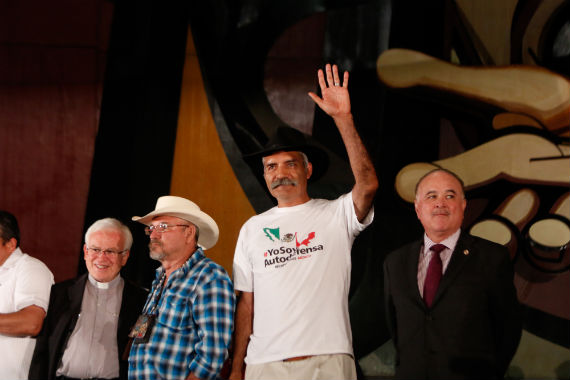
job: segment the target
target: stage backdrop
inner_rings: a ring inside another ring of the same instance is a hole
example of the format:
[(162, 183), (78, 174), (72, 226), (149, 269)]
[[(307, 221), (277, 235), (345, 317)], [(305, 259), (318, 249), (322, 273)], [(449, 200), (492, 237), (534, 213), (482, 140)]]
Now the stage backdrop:
[(316, 71), (328, 61), (350, 71), (350, 91), (356, 125), (376, 166), (381, 185), (375, 201), (376, 221), (354, 242), (350, 304), (355, 353), (363, 378), (389, 377), (393, 372), (394, 351), (384, 322), (382, 262), (391, 250), (420, 237), (422, 230), (413, 210), (411, 190), (420, 174), (437, 165), (455, 170), (466, 179), (468, 204), (464, 229), (508, 246), (515, 269), (515, 284), (524, 309), (524, 334), (508, 373), (513, 378), (570, 378), (569, 177), (569, 97), (570, 6), (567, 1), (505, 0), (442, 0), (423, 2), (408, 0), (324, 1), (320, 0), (169, 2), (154, 0), (127, 0), (110, 3), (104, 0), (60, 1), (50, 2), (31, 1), (3, 3), (0, 9), (0, 208), (14, 212), (21, 222), (23, 250), (45, 261), (60, 281), (85, 271), (81, 251), (83, 232), (94, 220), (112, 215), (126, 222), (136, 240), (124, 276), (148, 287), (158, 264), (149, 259), (143, 228), (129, 219), (151, 211), (160, 195), (174, 194), (191, 198), (220, 223), (221, 242), (207, 253), (231, 272), (233, 249), (240, 225), (250, 216), (274, 205), (260, 178), (260, 166), (247, 164), (241, 156), (260, 148), (279, 124), (286, 123), (310, 135), (328, 151), (332, 163), (324, 178), (310, 185), (311, 196), (334, 198), (351, 189), (353, 181), (341, 139), (330, 119), (314, 106), (305, 93), (317, 90)]

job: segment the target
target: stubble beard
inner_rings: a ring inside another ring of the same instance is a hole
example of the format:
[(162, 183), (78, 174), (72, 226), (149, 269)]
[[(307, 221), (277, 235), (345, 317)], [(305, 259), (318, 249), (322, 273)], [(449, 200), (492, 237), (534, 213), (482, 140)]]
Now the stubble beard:
[[(163, 245), (160, 241), (152, 240), (151, 241), (148, 246), (149, 246), (149, 254), (150, 258), (157, 261), (161, 261), (166, 257), (166, 253), (162, 250), (163, 246)], [(156, 247), (160, 249), (160, 251), (155, 251)]]

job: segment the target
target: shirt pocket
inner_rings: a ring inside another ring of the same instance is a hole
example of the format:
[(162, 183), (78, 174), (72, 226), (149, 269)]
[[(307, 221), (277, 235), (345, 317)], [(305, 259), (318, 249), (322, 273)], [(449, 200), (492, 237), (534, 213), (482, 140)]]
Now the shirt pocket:
[(190, 298), (187, 296), (178, 294), (173, 292), (168, 292), (160, 306), (158, 315), (157, 322), (171, 330), (179, 332), (190, 331), (192, 324), (192, 304)]

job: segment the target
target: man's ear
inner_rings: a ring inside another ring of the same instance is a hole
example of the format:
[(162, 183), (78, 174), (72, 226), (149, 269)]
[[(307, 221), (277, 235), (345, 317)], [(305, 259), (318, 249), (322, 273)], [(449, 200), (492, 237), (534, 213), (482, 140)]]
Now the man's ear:
[(17, 248), (17, 242), (16, 238), (11, 238), (6, 241), (5, 240), (4, 246), (6, 246), (9, 251), (12, 252)]
[(197, 246), (196, 233), (196, 229), (197, 227), (193, 224), (191, 223), (187, 229), (188, 230), (191, 232), (187, 235), (188, 240), (193, 239), (195, 242)]
[(127, 251), (121, 254), (121, 266), (125, 266), (129, 257), (130, 253), (130, 250), (127, 250)]
[(418, 206), (419, 208), (417, 200), (418, 199), (414, 200), (414, 207), (416, 214), (416, 215), (419, 220), (419, 213)]

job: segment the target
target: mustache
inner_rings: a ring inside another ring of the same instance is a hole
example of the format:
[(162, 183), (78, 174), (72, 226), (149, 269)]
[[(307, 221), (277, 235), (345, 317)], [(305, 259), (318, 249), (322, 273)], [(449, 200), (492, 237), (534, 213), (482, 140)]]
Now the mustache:
[(152, 245), (155, 244), (161, 247), (163, 246), (163, 244), (160, 240), (156, 239), (150, 239), (150, 241), (148, 245), (149, 249), (152, 248)]
[(284, 185), (290, 185), (297, 186), (297, 181), (286, 178), (279, 178), (281, 179), (277, 179), (271, 183), (271, 189), (274, 189), (279, 186)]

